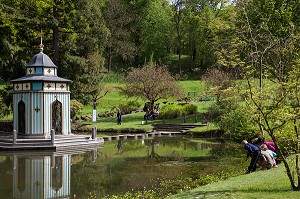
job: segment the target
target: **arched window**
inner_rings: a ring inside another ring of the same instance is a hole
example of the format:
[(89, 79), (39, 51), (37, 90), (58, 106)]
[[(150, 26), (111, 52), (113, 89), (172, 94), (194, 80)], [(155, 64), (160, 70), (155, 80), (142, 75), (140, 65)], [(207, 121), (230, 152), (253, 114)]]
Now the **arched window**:
[(62, 134), (62, 103), (57, 100), (55, 100), (52, 104), (52, 129), (56, 130), (55, 131), (55, 134)]
[(21, 100), (18, 104), (18, 133), (23, 134), (25, 134), (25, 103), (22, 101)]

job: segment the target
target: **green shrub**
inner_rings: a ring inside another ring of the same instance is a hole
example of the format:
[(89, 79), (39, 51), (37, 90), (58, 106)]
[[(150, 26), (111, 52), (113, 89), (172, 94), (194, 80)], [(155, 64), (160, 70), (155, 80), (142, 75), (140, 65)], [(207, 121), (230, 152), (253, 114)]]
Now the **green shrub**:
[(192, 104), (185, 104), (183, 108), (185, 110), (183, 110), (186, 115), (189, 115), (197, 113), (197, 111), (198, 107), (196, 105)]
[(168, 119), (172, 119), (176, 118), (181, 115), (181, 112), (182, 106), (181, 106), (174, 104), (170, 104), (163, 106), (160, 112), (160, 118)]
[(163, 106), (161, 111), (160, 114), (160, 118), (171, 119), (173, 119), (181, 116), (184, 114), (188, 115), (195, 114), (197, 111), (198, 106), (191, 104), (180, 104), (182, 105), (174, 104), (169, 104), (164, 106)]
[(83, 104), (76, 100), (70, 100), (70, 107), (71, 117), (72, 119), (76, 117), (77, 115), (81, 114), (82, 111), (84, 106), (83, 105)]
[(129, 101), (125, 104), (121, 104), (117, 107), (122, 111), (123, 114), (128, 114), (132, 112), (133, 111), (135, 111), (141, 107), (141, 104), (139, 102), (135, 101)]
[(210, 109), (210, 116), (211, 121), (215, 122), (217, 126), (219, 126), (220, 129), (224, 130), (225, 134), (226, 135), (233, 139), (237, 141), (241, 141), (241, 140), (250, 138), (255, 137), (258, 131), (254, 121), (254, 118), (251, 118), (251, 116), (247, 111), (246, 107), (239, 104), (235, 102), (229, 101), (219, 101), (214, 104)]

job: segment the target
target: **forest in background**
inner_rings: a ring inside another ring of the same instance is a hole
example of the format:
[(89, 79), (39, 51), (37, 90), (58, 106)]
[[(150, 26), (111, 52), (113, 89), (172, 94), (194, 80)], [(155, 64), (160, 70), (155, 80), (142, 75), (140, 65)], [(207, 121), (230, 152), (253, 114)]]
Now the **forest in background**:
[[(78, 83), (80, 74), (87, 74), (96, 69), (104, 73), (111, 72), (124, 74), (129, 67), (139, 67), (151, 59), (168, 66), (173, 75), (178, 74), (183, 78), (193, 77), (199, 79), (199, 70), (203, 73), (206, 69), (217, 65), (217, 57), (215, 53), (223, 44), (228, 42), (235, 28), (235, 6), (224, 0), (211, 1), (207, 0), (168, 0), (64, 0), (32, 0), (28, 1), (18, 0), (1, 0), (0, 5), (0, 64), (1, 72), (0, 77), (4, 82), (24, 75), (25, 66), (34, 54), (38, 53), (41, 36), (43, 37), (44, 51), (58, 67), (59, 75)], [(78, 86), (74, 84), (74, 89)]]

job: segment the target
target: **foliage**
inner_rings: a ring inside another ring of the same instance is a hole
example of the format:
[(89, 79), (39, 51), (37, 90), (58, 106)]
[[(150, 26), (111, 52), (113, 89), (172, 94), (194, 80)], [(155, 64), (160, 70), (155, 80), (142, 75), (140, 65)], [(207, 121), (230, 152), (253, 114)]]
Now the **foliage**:
[(0, 118), (2, 118), (4, 116), (9, 114), (9, 110), (5, 104), (3, 103), (2, 98), (0, 95)]
[(76, 78), (76, 80), (73, 84), (73, 88), (77, 88), (73, 91), (72, 89), (72, 98), (74, 98), (78, 100), (85, 105), (89, 103), (93, 105), (95, 109), (97, 101), (106, 95), (109, 90), (104, 86), (104, 82), (103, 82), (107, 75), (103, 65), (103, 59), (101, 55), (94, 53), (89, 55), (87, 59), (82, 59), (79, 61), (77, 56), (73, 58), (78, 60), (76, 61), (80, 63), (80, 67), (82, 72), (82, 75)]
[(131, 111), (136, 111), (141, 107), (141, 103), (140, 103), (137, 101), (128, 101), (127, 103), (121, 104), (117, 107), (122, 111), (122, 114), (129, 114), (133, 112)]
[[(298, 130), (299, 126), (298, 121), (300, 115), (299, 108), (300, 106), (298, 93), (299, 77), (299, 54), (300, 50), (299, 41), (299, 21), (294, 17), (298, 12), (298, 4), (275, 0), (265, 1), (254, 0), (252, 1), (240, 1), (236, 3), (237, 16), (238, 16), (236, 25), (238, 28), (230, 44), (225, 47), (219, 62), (223, 64), (223, 67), (236, 68), (247, 80), (248, 85), (240, 91), (239, 96), (243, 96), (246, 101), (246, 109), (247, 113), (252, 116), (260, 130), (261, 135), (264, 136), (266, 132), (276, 144), (278, 154), (285, 166), (293, 190), (300, 190), (299, 170), (298, 155), (295, 156), (296, 159), (295, 164), (291, 164), (287, 161), (287, 157), (292, 151), (297, 154), (299, 153), (299, 134)], [(296, 176), (291, 172), (295, 166)], [(259, 85), (257, 80), (259, 77)]]
[(83, 108), (83, 104), (82, 104), (76, 100), (70, 100), (70, 107), (71, 117), (72, 119), (79, 115), (80, 115), (81, 112)]
[(194, 114), (197, 113), (197, 106), (193, 104), (185, 104), (181, 105), (175, 104), (168, 104), (163, 106), (160, 112), (160, 118), (168, 119), (172, 119), (177, 118), (183, 115), (183, 114), (188, 115)]
[(125, 90), (128, 96), (137, 96), (141, 97), (150, 101), (150, 110), (153, 110), (154, 103), (160, 99), (166, 99), (170, 97), (179, 97), (181, 93), (181, 90), (176, 81), (174, 77), (172, 77), (170, 73), (166, 67), (161, 65), (156, 64), (152, 62), (148, 62), (150, 63), (146, 64), (141, 68), (132, 68), (127, 77), (126, 76), (127, 84)]
[(171, 11), (168, 2), (165, 0), (151, 0), (147, 6), (144, 10), (144, 16), (141, 21), (141, 39), (142, 45), (141, 43), (142, 58), (153, 56), (154, 60), (161, 60), (166, 57), (168, 53), (168, 49), (170, 45), (172, 37), (172, 30)]
[(0, 89), (0, 117), (6, 116), (9, 115), (12, 111), (12, 104), (13, 100), (12, 93), (12, 89), (13, 89), (11, 85), (6, 85), (6, 86), (2, 88), (4, 89)]
[(232, 86), (233, 86), (233, 82), (229, 74), (219, 69), (213, 69), (209, 70), (203, 75), (202, 80), (204, 80), (207, 91), (208, 92), (219, 97), (223, 95), (224, 93), (223, 91)]
[[(129, 27), (131, 27), (134, 21), (134, 16), (131, 11), (128, 4), (122, 0), (104, 0), (105, 4), (103, 7), (103, 15), (106, 22), (106, 25), (109, 30), (109, 34), (106, 43), (107, 52), (106, 55), (107, 59), (108, 71), (112, 70), (113, 63), (116, 62), (117, 58), (121, 59), (121, 61), (132, 60), (136, 54), (137, 48), (131, 35)], [(118, 70), (117, 63), (113, 69)]]
[[(154, 60), (168, 65), (171, 71), (177, 71), (180, 64), (180, 73), (190, 70), (188, 74), (181, 74), (182, 76), (189, 75), (201, 74), (203, 70), (214, 65), (216, 60), (213, 52), (230, 34), (234, 26), (232, 19), (234, 14), (233, 7), (220, 0), (214, 2), (197, 0), (193, 1), (141, 0), (126, 1), (118, 0), (79, 0), (75, 2), (70, 0), (48, 0), (14, 1), (4, 0), (0, 2), (1, 39), (0, 60), (1, 78), (6, 81), (24, 75), (25, 65), (38, 50), (35, 46), (39, 44), (41, 35), (43, 36), (44, 50), (58, 67), (58, 74), (75, 82), (82, 73), (85, 65), (90, 55), (96, 54), (101, 55), (100, 60), (108, 71), (126, 73), (127, 68), (131, 66), (137, 67), (145, 62), (145, 58), (153, 55)], [(72, 94), (77, 97), (80, 92), (78, 85), (72, 84)], [(168, 56), (176, 53), (175, 63), (168, 63)], [(185, 56), (187, 62), (182, 61)]]
[(161, 110), (159, 114), (160, 114), (159, 116), (160, 118), (169, 119), (173, 119), (178, 117), (182, 115), (183, 109), (183, 107), (176, 104), (167, 104), (169, 105), (164, 105)]
[(215, 102), (210, 109), (210, 116), (212, 121), (221, 129), (225, 131), (225, 135), (239, 142), (244, 139), (253, 137), (258, 136), (257, 130), (255, 124), (254, 118), (252, 118), (252, 115), (249, 115), (246, 109), (248, 109), (244, 105), (234, 102), (227, 100), (223, 100)]

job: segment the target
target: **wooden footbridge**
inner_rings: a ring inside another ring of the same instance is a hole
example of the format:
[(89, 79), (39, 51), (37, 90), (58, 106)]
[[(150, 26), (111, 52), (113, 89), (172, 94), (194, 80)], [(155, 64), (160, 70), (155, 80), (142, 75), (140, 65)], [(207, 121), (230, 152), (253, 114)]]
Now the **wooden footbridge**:
[(197, 127), (203, 126), (205, 125), (186, 124), (179, 124), (181, 125), (173, 124), (153, 124), (153, 130), (150, 131), (145, 133), (135, 134), (126, 134), (118, 135), (104, 136), (103, 139), (106, 140), (110, 141), (111, 140), (115, 140), (138, 139), (143, 139), (151, 137), (156, 137), (167, 136), (171, 137), (177, 135), (184, 134), (186, 130)]

